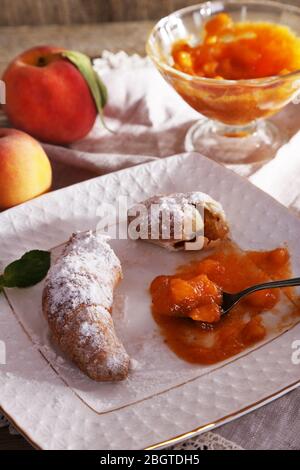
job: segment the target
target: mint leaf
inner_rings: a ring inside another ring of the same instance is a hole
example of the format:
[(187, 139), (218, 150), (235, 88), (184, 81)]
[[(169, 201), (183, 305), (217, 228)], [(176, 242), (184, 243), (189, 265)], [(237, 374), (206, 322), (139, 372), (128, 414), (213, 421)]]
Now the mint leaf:
[(91, 60), (88, 56), (82, 53), (75, 51), (65, 51), (61, 53), (62, 57), (67, 59), (74, 65), (75, 65), (85, 79), (89, 87), (97, 108), (99, 114), (103, 124), (105, 128), (107, 128), (104, 121), (103, 116), (103, 109), (107, 102), (108, 96), (107, 89), (105, 85), (99, 76), (93, 68)]
[(49, 251), (32, 250), (21, 257), (19, 260), (15, 261), (6, 267), (2, 276), (0, 276), (0, 289), (4, 287), (16, 287), (23, 288), (32, 286), (38, 283), (46, 276), (51, 264), (51, 256)]

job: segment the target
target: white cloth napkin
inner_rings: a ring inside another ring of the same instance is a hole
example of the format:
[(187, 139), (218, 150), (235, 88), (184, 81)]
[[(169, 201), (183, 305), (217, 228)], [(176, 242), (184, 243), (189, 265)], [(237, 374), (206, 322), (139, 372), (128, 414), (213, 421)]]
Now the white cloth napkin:
[[(292, 209), (300, 216), (300, 132), (298, 132), (291, 140), (278, 151), (277, 156), (250, 177), (250, 181), (272, 196), (286, 206)], [(298, 105), (298, 110), (300, 115), (300, 105)]]

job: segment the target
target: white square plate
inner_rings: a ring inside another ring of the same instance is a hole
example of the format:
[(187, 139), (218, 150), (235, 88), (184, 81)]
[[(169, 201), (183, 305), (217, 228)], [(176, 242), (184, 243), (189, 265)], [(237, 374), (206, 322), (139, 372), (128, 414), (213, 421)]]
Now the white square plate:
[[(115, 240), (111, 243), (123, 264), (124, 280), (116, 293), (114, 312), (116, 326), (128, 352), (134, 359), (135, 367), (127, 381), (116, 384), (101, 384), (91, 381), (78, 371), (76, 367), (62, 357), (49, 338), (47, 325), (41, 313), (41, 300), (42, 284), (26, 290), (8, 290), (0, 298), (0, 340), (5, 342), (7, 349), (7, 364), (0, 366), (0, 405), (26, 437), (38, 447), (45, 449), (134, 449), (166, 444), (169, 440), (181, 440), (188, 432), (199, 433), (224, 423), (271, 400), (299, 385), (299, 368), (292, 363), (292, 343), (300, 337), (300, 325), (296, 325), (276, 336), (270, 336), (255, 348), (223, 363), (208, 367), (192, 365), (180, 360), (167, 348), (151, 316), (148, 289), (151, 280), (158, 274), (173, 272), (176, 267), (195, 255), (191, 253), (171, 254), (154, 246), (127, 240)], [(0, 215), (0, 260), (4, 265), (31, 249), (52, 249), (55, 257), (72, 232), (97, 228), (101, 206), (105, 202), (116, 203), (118, 196), (127, 196), (131, 204), (158, 193), (181, 192), (197, 190), (206, 192), (222, 203), (229, 219), (233, 239), (244, 249), (272, 249), (287, 242), (290, 251), (294, 275), (300, 275), (300, 250), (298, 243), (300, 221), (274, 200), (244, 179), (221, 166), (197, 154), (189, 154), (158, 161), (94, 179), (44, 196)], [(283, 295), (276, 315), (281, 315), (291, 306)]]

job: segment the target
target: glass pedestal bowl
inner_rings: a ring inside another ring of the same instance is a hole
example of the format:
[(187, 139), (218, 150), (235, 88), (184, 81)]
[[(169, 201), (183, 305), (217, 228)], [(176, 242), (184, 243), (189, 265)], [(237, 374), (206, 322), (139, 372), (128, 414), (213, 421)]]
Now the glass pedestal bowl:
[(204, 3), (182, 9), (160, 20), (150, 34), (147, 44), (147, 53), (165, 79), (189, 105), (201, 114), (200, 119), (187, 133), (185, 147), (187, 151), (196, 151), (216, 160), (228, 163), (255, 163), (271, 159), (285, 140), (285, 134), (271, 122), (266, 119), (279, 111), (299, 95), (300, 88), (300, 70), (288, 74), (256, 79), (242, 80), (221, 80), (189, 75), (178, 70), (173, 67), (174, 62), (171, 53), (174, 42), (187, 38), (191, 44), (198, 44), (205, 24), (211, 17), (225, 11), (236, 21), (264, 21), (288, 26), (300, 37), (300, 8), (271, 1), (255, 1), (224, 0)]

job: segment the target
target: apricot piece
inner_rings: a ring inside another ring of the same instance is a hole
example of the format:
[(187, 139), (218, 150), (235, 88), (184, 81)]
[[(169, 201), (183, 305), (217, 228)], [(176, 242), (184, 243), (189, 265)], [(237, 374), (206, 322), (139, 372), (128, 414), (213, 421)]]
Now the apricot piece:
[(158, 289), (160, 289), (163, 284), (168, 282), (169, 280), (168, 276), (166, 276), (162, 275), (155, 278), (152, 282), (150, 288), (151, 293), (155, 293)]
[(247, 345), (255, 344), (256, 342), (260, 341), (264, 338), (266, 334), (266, 330), (262, 322), (262, 320), (260, 316), (256, 316), (249, 321), (244, 328), (241, 333), (241, 336), (244, 344)]
[(226, 30), (230, 29), (233, 23), (231, 18), (228, 14), (224, 13), (220, 13), (207, 22), (205, 26), (205, 30), (208, 36), (212, 36), (217, 35)]
[(264, 290), (256, 292), (251, 294), (246, 298), (246, 302), (250, 305), (256, 308), (261, 309), (270, 309), (274, 307), (278, 301), (278, 292), (270, 289), (266, 290)]
[(190, 318), (196, 321), (199, 321), (207, 323), (214, 323), (219, 321), (221, 316), (221, 311), (218, 305), (214, 304), (209, 304), (211, 305), (206, 305), (198, 307), (189, 312), (188, 315)]
[(194, 287), (196, 291), (199, 295), (199, 301), (202, 303), (208, 303), (211, 299), (211, 301), (215, 301), (219, 300), (220, 294), (220, 290), (217, 285), (208, 278), (206, 274), (201, 274), (191, 280), (191, 283)]
[(175, 278), (170, 280), (170, 289), (172, 297), (173, 302), (176, 304), (180, 304), (185, 301), (192, 300), (196, 297), (197, 293), (193, 286), (187, 281), (177, 278)]
[(225, 269), (223, 265), (218, 261), (208, 258), (199, 263), (198, 268), (198, 272), (201, 273), (205, 273), (209, 278), (213, 280), (218, 276), (222, 275), (225, 273)]
[(186, 67), (191, 68), (192, 68), (193, 64), (192, 60), (191, 55), (189, 52), (183, 51), (179, 51), (174, 54), (175, 59), (179, 66), (186, 68)]
[(289, 254), (287, 249), (285, 248), (279, 248), (272, 251), (268, 254), (269, 259), (272, 265), (274, 264), (278, 267), (284, 266), (288, 261), (289, 259)]

